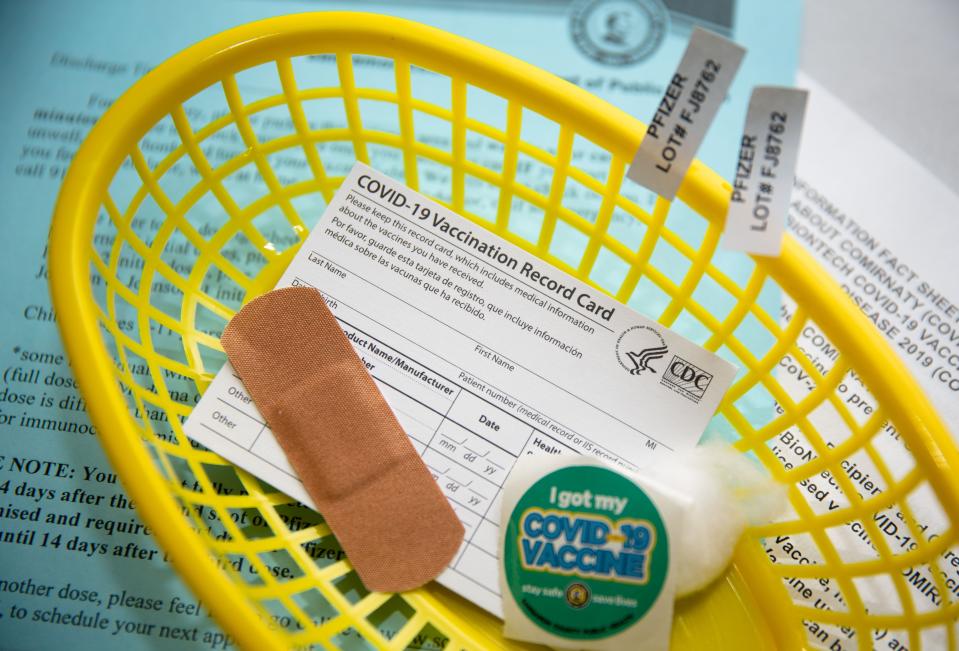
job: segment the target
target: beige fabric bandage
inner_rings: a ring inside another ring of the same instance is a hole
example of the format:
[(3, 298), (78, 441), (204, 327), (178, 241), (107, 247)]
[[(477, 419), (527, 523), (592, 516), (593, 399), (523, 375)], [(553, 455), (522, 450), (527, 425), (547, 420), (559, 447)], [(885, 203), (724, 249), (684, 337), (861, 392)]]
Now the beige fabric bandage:
[(397, 592), (418, 587), (439, 575), (447, 566), (462, 542), (465, 530), (317, 290), (306, 287), (291, 287), (272, 291), (246, 304), (225, 327), (221, 342), (231, 362), (313, 500), (335, 534), (368, 590), (381, 592)]

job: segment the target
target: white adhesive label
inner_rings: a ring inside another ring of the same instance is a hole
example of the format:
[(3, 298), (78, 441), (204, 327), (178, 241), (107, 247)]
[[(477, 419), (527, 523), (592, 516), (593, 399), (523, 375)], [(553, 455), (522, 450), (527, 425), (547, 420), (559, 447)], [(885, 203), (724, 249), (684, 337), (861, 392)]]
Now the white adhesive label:
[(760, 255), (775, 256), (780, 252), (786, 212), (790, 200), (807, 97), (807, 91), (793, 88), (758, 86), (752, 92), (739, 154), (723, 240), (723, 247)]
[(627, 173), (627, 177), (669, 200), (673, 199), (728, 89), (745, 53), (742, 46), (711, 32), (698, 28), (693, 32), (686, 50), (647, 129), (646, 133)]

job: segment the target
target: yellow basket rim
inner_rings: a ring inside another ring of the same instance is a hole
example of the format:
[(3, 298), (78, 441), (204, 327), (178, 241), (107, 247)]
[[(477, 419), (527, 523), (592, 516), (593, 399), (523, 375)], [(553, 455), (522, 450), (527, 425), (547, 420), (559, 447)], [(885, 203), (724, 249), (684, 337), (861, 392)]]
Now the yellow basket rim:
[[(115, 468), (176, 568), (238, 643), (247, 648), (276, 648), (275, 638), (234, 584), (225, 578), (184, 518), (143, 446), (126, 445), (139, 437), (138, 428), (115, 381), (114, 368), (89, 307), (94, 302), (87, 268), (88, 248), (101, 197), (126, 154), (126, 136), (141, 137), (168, 112), (172, 103), (183, 101), (220, 80), (224, 70), (236, 71), (276, 59), (317, 53), (316, 43), (323, 43), (325, 52), (338, 51), (390, 57), (395, 50), (431, 57), (435, 72), (449, 71), (482, 82), (488, 91), (504, 96), (522, 87), (526, 105), (558, 122), (577, 123), (577, 133), (619, 156), (632, 157), (646, 129), (642, 122), (580, 88), (523, 61), (461, 37), (405, 19), (359, 12), (318, 12), (275, 17), (235, 27), (197, 43), (168, 59), (127, 90), (95, 125), (80, 148), (59, 193), (50, 232), (50, 288), (68, 358), (87, 362), (73, 367), (81, 394), (95, 398), (87, 401), (89, 415)], [(948, 477), (959, 471), (959, 452), (932, 405), (895, 351), (826, 271), (788, 234), (779, 258), (756, 258), (783, 289), (794, 298), (863, 376), (889, 380), (869, 386), (924, 467), (931, 470), (927, 477), (947, 513), (959, 516), (959, 485)], [(725, 215), (731, 186), (697, 159), (689, 170), (676, 196), (702, 215)], [(766, 606), (780, 616), (787, 615), (790, 604), (782, 602), (781, 595), (770, 595)], [(793, 645), (801, 638), (788, 637)]]

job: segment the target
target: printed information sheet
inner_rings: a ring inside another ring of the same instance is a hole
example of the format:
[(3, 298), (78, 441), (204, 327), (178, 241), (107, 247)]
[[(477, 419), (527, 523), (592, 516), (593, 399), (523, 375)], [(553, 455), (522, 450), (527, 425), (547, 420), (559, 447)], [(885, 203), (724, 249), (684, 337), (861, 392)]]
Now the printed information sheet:
[[(789, 230), (830, 272), (905, 362), (955, 435), (959, 430), (959, 358), (956, 352), (959, 294), (953, 251), (959, 232), (955, 216), (959, 208), (959, 198), (814, 80), (801, 74), (799, 84), (811, 90), (802, 147), (787, 220)], [(959, 592), (959, 549), (952, 545), (931, 563), (911, 565), (900, 570), (909, 593), (901, 596), (882, 575), (856, 578), (856, 588), (871, 612), (901, 613), (908, 598), (917, 612), (933, 611), (954, 600)], [(928, 543), (948, 533), (952, 525), (928, 484), (913, 491), (907, 500), (892, 500), (872, 517), (892, 554), (902, 554), (916, 548), (920, 535)], [(873, 640), (860, 641), (856, 630), (805, 620), (810, 640), (817, 648), (844, 649), (867, 647), (897, 649), (911, 647), (906, 630), (873, 630)], [(787, 584), (794, 599), (823, 611), (846, 611), (849, 606), (835, 580), (790, 579)], [(875, 462), (865, 450), (859, 450), (842, 463), (848, 480), (863, 497), (881, 497), (890, 489)], [(875, 558), (876, 551), (860, 520), (850, 519), (829, 530), (830, 541), (846, 562)], [(826, 563), (809, 536), (780, 535), (766, 538), (766, 552), (774, 562), (808, 564)], [(915, 464), (894, 423), (884, 423), (872, 443), (894, 477), (900, 477)], [(831, 473), (823, 472), (807, 481), (805, 497), (816, 514), (849, 507), (850, 501)], [(839, 359), (838, 349), (820, 329), (811, 323), (802, 329), (798, 347), (817, 369), (828, 372)], [(784, 462), (796, 466), (813, 460), (812, 445), (799, 427), (789, 427), (770, 440), (770, 448)], [(851, 374), (839, 385), (847, 410), (862, 423), (879, 407), (861, 378)], [(800, 365), (788, 357), (781, 362), (777, 379), (792, 395), (801, 395), (808, 376)], [(847, 430), (838, 412), (817, 414), (817, 427), (828, 445), (840, 446)], [(921, 636), (922, 648), (947, 648), (946, 627), (929, 627)], [(796, 312), (796, 304), (786, 300), (781, 311), (784, 323)], [(901, 512), (907, 503), (917, 521), (909, 527)]]
[[(501, 487), (517, 458), (525, 454), (581, 452), (633, 470), (672, 450), (694, 446), (734, 376), (735, 367), (491, 233), (363, 165), (357, 163), (278, 285), (306, 285), (318, 288), (466, 528), (466, 542), (439, 581), (492, 612), (500, 613), (497, 555)], [(190, 436), (308, 505), (309, 497), (229, 363), (219, 373), (185, 426)]]

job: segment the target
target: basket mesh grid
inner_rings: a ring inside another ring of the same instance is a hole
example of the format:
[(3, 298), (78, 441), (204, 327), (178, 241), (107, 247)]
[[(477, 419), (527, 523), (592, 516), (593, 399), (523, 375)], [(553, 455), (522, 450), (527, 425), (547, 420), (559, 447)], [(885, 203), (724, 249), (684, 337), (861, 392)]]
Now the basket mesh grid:
[[(405, 61), (341, 53), (322, 55), (332, 75), (325, 83), (304, 83), (299, 71), (312, 62), (285, 59), (223, 77), (222, 83), (175, 107), (130, 151), (103, 201), (89, 257), (103, 340), (116, 362), (116, 378), (141, 426), (143, 442), (198, 535), (225, 571), (289, 645), (329, 648), (461, 648), (465, 644), (457, 624), (438, 613), (419, 591), (404, 596), (366, 593), (322, 518), (186, 438), (181, 425), (225, 358), (217, 340), (224, 325), (244, 301), (269, 288), (356, 159), (370, 163), (472, 220), (733, 361), (742, 369), (714, 421), (715, 429), (734, 435), (736, 448), (755, 457), (789, 492), (791, 512), (778, 522), (752, 529), (788, 589), (812, 645), (823, 643), (828, 633), (863, 649), (895, 637), (912, 649), (955, 644), (957, 535), (946, 515), (926, 512), (931, 488), (881, 407), (869, 413), (852, 396), (867, 396), (869, 383), (823, 335), (816, 334), (814, 351), (799, 341), (818, 326), (786, 296), (779, 315), (763, 309), (764, 297), (780, 296), (763, 264), (729, 264), (729, 255), (717, 250), (722, 223), (623, 184), (627, 161), (596, 146), (569, 126), (529, 110), (516, 99), (488, 97), (470, 104), (484, 90), (461, 78), (448, 78)], [(448, 87), (448, 103), (436, 100), (437, 85)], [(829, 499), (816, 497), (828, 485)]]

